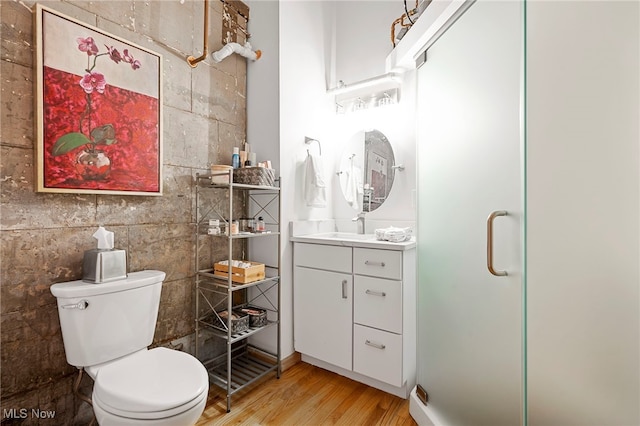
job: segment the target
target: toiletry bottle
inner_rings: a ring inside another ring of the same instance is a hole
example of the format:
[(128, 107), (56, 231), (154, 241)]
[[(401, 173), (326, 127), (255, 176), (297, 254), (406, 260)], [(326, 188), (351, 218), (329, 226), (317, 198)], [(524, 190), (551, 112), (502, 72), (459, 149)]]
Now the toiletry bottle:
[(236, 169), (240, 167), (240, 160), (239, 149), (238, 147), (234, 147), (233, 149), (232, 162), (232, 166), (235, 170)]
[(256, 228), (256, 232), (265, 232), (266, 230), (266, 226), (263, 217), (259, 217), (256, 223), (255, 228)]

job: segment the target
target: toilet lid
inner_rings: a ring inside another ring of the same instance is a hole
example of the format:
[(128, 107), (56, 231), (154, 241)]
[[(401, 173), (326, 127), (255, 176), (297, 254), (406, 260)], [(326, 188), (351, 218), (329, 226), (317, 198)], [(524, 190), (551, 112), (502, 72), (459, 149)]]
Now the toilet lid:
[(187, 404), (208, 390), (208, 375), (203, 365), (194, 357), (186, 353), (161, 347), (147, 351), (142, 351), (121, 360), (105, 366), (98, 371), (94, 386), (94, 394), (103, 403), (120, 411), (145, 413), (169, 410)]

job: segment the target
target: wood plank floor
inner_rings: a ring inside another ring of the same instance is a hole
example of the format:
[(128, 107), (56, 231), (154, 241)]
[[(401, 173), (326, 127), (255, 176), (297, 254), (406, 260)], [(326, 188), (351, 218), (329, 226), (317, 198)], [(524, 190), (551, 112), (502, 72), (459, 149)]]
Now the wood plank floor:
[(403, 399), (303, 362), (299, 362), (283, 372), (280, 379), (275, 379), (275, 375), (270, 375), (254, 386), (239, 392), (232, 397), (231, 413), (226, 413), (226, 398), (224, 391), (215, 386), (211, 386), (206, 409), (196, 426), (211, 425), (346, 425), (352, 426), (365, 425), (417, 425), (409, 414), (409, 401)]

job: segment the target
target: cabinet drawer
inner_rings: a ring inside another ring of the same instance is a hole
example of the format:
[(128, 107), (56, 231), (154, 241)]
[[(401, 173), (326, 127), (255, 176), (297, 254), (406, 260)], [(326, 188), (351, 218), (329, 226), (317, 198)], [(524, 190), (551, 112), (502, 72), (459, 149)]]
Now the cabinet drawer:
[(402, 366), (402, 336), (358, 325), (354, 325), (354, 371), (389, 384), (399, 387), (403, 385)]
[(372, 249), (354, 248), (353, 261), (354, 273), (359, 274), (377, 277), (402, 280), (402, 251)]
[(354, 322), (360, 324), (400, 334), (402, 333), (402, 320), (403, 316), (402, 305), (402, 282), (400, 281), (361, 276), (357, 275), (354, 278)]
[(314, 244), (298, 243), (294, 243), (294, 265), (326, 270), (349, 273), (352, 273), (352, 248), (348, 247)]

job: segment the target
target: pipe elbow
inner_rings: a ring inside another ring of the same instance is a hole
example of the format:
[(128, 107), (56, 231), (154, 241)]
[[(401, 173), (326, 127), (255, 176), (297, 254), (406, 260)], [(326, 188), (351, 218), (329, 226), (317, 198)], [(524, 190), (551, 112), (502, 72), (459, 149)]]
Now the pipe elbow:
[(227, 57), (234, 53), (238, 54), (254, 61), (259, 59), (261, 56), (261, 52), (262, 51), (258, 50), (254, 52), (251, 48), (250, 44), (248, 43), (244, 46), (241, 45), (235, 42), (230, 42), (225, 45), (219, 50), (210, 54), (215, 62), (218, 63), (225, 59)]

